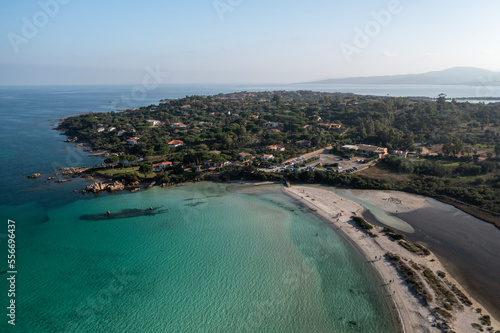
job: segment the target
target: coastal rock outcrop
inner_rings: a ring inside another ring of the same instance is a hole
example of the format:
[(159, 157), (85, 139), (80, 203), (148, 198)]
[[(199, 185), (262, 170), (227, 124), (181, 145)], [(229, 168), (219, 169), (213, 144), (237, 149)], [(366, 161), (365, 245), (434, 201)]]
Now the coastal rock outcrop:
[(26, 176), (31, 179), (37, 178), (41, 176), (41, 173), (33, 173), (33, 174)]
[(125, 187), (121, 182), (117, 181), (113, 182), (110, 182), (106, 183), (98, 182), (91, 184), (84, 188), (81, 192), (84, 193), (96, 193), (104, 191), (112, 192), (121, 191), (125, 189)]
[(71, 175), (78, 175), (88, 170), (90, 168), (86, 167), (68, 167), (64, 168), (58, 168), (57, 171), (62, 171), (55, 174), (57, 175), (55, 176), (60, 175), (66, 176)]

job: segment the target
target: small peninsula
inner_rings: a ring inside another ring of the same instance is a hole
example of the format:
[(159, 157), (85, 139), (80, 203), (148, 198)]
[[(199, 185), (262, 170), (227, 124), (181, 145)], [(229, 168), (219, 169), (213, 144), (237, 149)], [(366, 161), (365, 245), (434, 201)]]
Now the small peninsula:
[[(210, 96), (189, 96), (179, 99), (162, 99), (159, 104), (107, 113), (87, 113), (61, 120), (58, 129), (91, 154), (106, 157), (102, 165), (84, 170), (81, 175), (99, 180), (83, 189), (82, 193), (106, 191), (113, 192), (127, 189), (133, 192), (155, 186), (166, 186), (203, 180), (230, 181), (284, 182), (284, 192), (299, 200), (338, 229), (368, 258), (377, 253), (373, 266), (387, 284), (405, 332), (427, 328), (433, 331), (451, 332), (500, 326), (497, 321), (444, 268), (436, 256), (423, 245), (405, 240), (405, 236), (392, 229), (373, 226), (361, 217), (362, 207), (331, 192), (294, 184), (322, 184), (355, 189), (396, 190), (435, 198), (500, 227), (500, 103), (491, 104), (448, 101), (443, 93), (438, 99), (382, 97), (308, 91), (274, 91), (270, 92), (243, 92)], [(396, 205), (395, 214), (420, 207), (423, 203), (407, 194), (401, 194), (379, 206)]]
[[(319, 183), (363, 189), (392, 189), (429, 196), (452, 205), (500, 227), (500, 103), (491, 104), (448, 101), (443, 93), (436, 101), (426, 98), (400, 98), (306, 91), (265, 91), (261, 92), (243, 92), (210, 96), (188, 96), (178, 99), (163, 99), (159, 104), (107, 113), (87, 113), (63, 119), (57, 128), (70, 137), (69, 141), (85, 145), (96, 154), (107, 157), (102, 167), (89, 169), (84, 174), (109, 179), (109, 183), (121, 182), (129, 189), (137, 189), (140, 184), (164, 186), (188, 181), (209, 180), (268, 180), (277, 181), (285, 178), (296, 182)], [(96, 184), (92, 189), (104, 187)]]

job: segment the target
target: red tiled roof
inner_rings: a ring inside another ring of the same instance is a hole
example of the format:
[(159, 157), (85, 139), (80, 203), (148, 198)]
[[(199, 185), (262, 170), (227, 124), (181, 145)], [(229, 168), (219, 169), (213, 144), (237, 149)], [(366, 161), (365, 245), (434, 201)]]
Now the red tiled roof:
[(163, 162), (154, 164), (152, 166), (153, 168), (157, 167), (161, 165), (165, 166), (169, 166), (172, 165), (172, 162), (168, 161), (167, 162)]

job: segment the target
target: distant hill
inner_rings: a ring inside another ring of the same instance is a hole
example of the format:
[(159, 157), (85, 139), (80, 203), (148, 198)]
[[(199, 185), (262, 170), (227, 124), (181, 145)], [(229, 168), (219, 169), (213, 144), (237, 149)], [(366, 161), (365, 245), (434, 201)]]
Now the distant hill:
[(496, 72), (472, 67), (455, 67), (441, 71), (435, 71), (419, 74), (394, 75), (386, 76), (353, 77), (349, 78), (331, 79), (309, 82), (306, 83), (325, 84), (412, 84), (439, 85), (500, 85), (500, 72)]

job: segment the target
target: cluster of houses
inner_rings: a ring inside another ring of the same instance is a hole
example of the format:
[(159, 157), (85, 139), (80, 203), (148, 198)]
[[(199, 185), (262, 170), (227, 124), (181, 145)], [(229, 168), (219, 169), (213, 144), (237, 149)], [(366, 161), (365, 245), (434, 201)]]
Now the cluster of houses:
[[(380, 158), (382, 158), (389, 153), (387, 148), (370, 145), (358, 144), (360, 145), (346, 145), (341, 147), (342, 150), (351, 152), (359, 154), (363, 154), (373, 156), (377, 156)], [(390, 153), (402, 158), (418, 158), (416, 152), (411, 152), (400, 150), (395, 150)]]
[(285, 147), (282, 145), (271, 145), (266, 147), (271, 151), (285, 151)]
[(389, 153), (387, 148), (370, 145), (367, 145), (362, 144), (358, 145), (345, 145), (341, 147), (342, 150), (347, 151), (353, 152), (353, 153), (369, 155), (373, 156), (377, 156), (377, 154), (379, 158), (381, 158)]
[[(354, 150), (371, 153), (379, 153), (379, 150), (374, 150), (365, 145), (360, 145), (358, 146), (344, 146), (343, 149)], [(264, 127), (269, 129), (269, 133), (277, 134), (282, 132), (277, 128), (281, 125), (277, 122), (265, 122)], [(207, 160), (203, 164), (208, 167), (223, 167), (229, 165), (231, 162), (215, 162), (211, 160)], [(172, 162), (168, 162), (157, 163), (152, 165), (154, 171), (158, 172), (164, 169), (164, 168), (172, 166)], [(271, 152), (283, 152), (286, 148), (282, 145), (277, 144), (267, 146), (267, 149)], [(329, 129), (340, 129), (343, 125), (332, 123), (319, 123), (318, 126)], [(172, 140), (167, 143), (169, 147), (176, 148), (184, 145), (184, 142), (180, 140)], [(295, 144), (300, 147), (311, 147), (312, 143), (308, 140), (298, 140)], [(146, 122), (153, 127), (162, 125), (162, 121), (151, 119), (146, 120)], [(137, 145), (140, 139), (136, 137), (132, 137), (126, 140), (126, 144), (131, 145)], [(259, 158), (263, 160), (274, 160), (275, 156), (271, 154), (262, 154)], [(242, 162), (252, 156), (251, 154), (243, 152), (239, 154), (239, 158)], [(169, 126), (176, 129), (188, 127), (183, 123), (173, 123)], [(199, 122), (197, 126), (208, 126), (213, 124), (210, 122)], [(106, 131), (103, 125), (99, 124), (97, 130), (98, 133)], [(126, 131), (121, 130), (117, 132), (118, 136), (125, 135)], [(191, 105), (183, 105), (181, 109), (187, 109), (191, 108)], [(259, 115), (251, 115), (250, 119), (258, 119)], [(116, 127), (112, 127), (107, 130), (111, 132), (116, 130)], [(232, 114), (228, 111), (228, 115), (235, 116), (239, 116), (236, 114)], [(384, 153), (388, 153), (386, 149)]]
[[(218, 168), (227, 166), (231, 164), (231, 162), (227, 161), (222, 161), (218, 162), (211, 159), (210, 159), (203, 162), (204, 166), (205, 166), (209, 168)], [(160, 172), (165, 169), (174, 165), (171, 161), (166, 161), (164, 162), (156, 163), (151, 165), (153, 169), (154, 172)]]
[(401, 158), (418, 158), (416, 153), (415, 152), (411, 152), (399, 150), (395, 150), (391, 153)]
[(150, 125), (154, 127), (154, 126), (158, 126), (161, 125), (161, 122), (157, 120), (146, 120), (146, 122)]
[[(97, 133), (101, 133), (106, 131), (106, 129), (103, 124), (98, 124), (97, 127), (96, 131)], [(107, 129), (107, 132), (112, 132), (116, 130), (116, 127), (111, 127)]]

